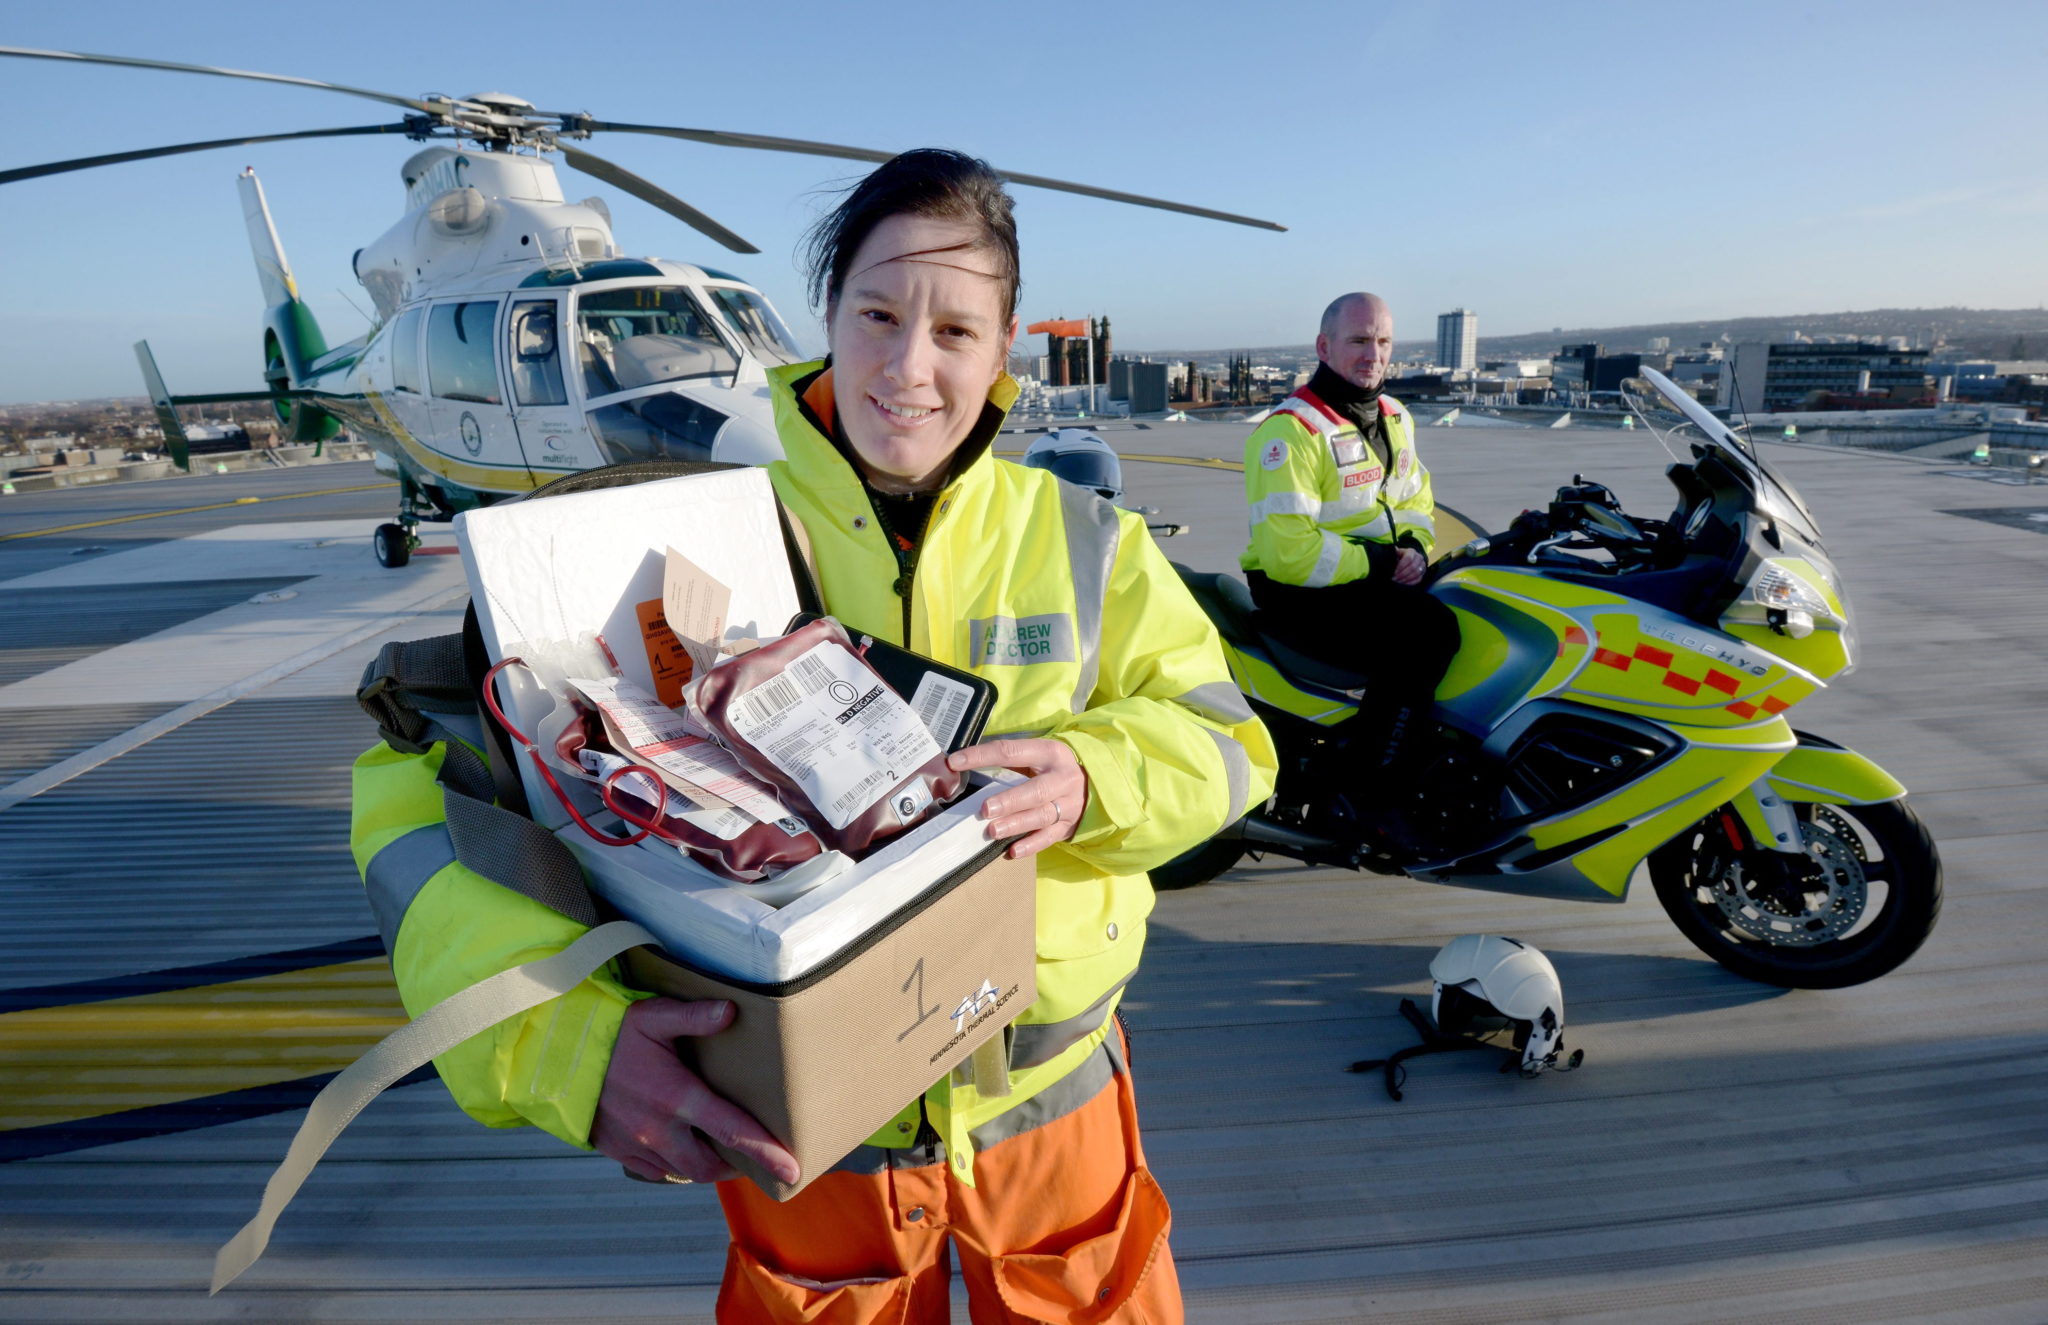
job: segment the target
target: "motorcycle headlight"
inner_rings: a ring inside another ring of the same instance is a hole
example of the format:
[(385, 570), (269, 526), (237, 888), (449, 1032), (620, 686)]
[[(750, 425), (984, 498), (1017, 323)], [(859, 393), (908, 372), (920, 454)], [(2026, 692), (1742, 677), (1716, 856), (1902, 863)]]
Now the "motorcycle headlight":
[(1767, 559), (1751, 580), (1745, 598), (1768, 611), (1803, 612), (1809, 617), (1834, 615), (1826, 599), (1819, 590), (1775, 560)]

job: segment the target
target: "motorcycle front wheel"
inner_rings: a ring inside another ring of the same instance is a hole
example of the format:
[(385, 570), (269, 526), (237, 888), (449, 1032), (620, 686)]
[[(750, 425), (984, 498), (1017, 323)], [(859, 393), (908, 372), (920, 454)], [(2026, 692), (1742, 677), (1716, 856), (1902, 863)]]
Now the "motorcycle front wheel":
[(1769, 852), (1748, 844), (1729, 807), (1720, 808), (1651, 854), (1647, 863), (1658, 899), (1682, 933), (1701, 950), (1735, 973), (1778, 987), (1824, 989), (1858, 985), (1894, 970), (1919, 948), (1935, 925), (1942, 903), (1942, 869), (1933, 841), (1914, 811), (1901, 800), (1871, 805), (1796, 805), (1805, 855)]

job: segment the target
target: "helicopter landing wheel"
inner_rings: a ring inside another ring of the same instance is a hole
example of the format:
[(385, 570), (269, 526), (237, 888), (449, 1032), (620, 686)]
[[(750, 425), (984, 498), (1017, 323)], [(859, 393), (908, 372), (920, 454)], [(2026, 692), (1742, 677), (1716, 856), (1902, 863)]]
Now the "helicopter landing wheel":
[(373, 535), (373, 545), (378, 563), (387, 568), (400, 568), (409, 563), (415, 541), (409, 530), (403, 525), (396, 523), (387, 523), (377, 527)]

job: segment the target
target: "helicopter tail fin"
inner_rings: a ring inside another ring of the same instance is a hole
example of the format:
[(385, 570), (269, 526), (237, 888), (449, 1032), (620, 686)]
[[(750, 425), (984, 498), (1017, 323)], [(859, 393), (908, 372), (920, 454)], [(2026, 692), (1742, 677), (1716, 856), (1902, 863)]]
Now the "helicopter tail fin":
[(245, 168), (238, 180), (246, 222), (265, 304), (271, 306), (298, 301), (298, 289), (268, 208), (261, 185), (252, 168)]
[(190, 470), (189, 442), (173, 406), (173, 400), (165, 384), (146, 340), (135, 342), (134, 348), (167, 449), (174, 463), (181, 469)]
[(262, 189), (253, 169), (245, 169), (238, 179), (255, 265), (266, 304), (265, 377), (272, 392), (281, 392), (306, 386), (309, 366), (329, 349), (310, 307), (300, 298), (298, 288), (273, 222)]
[(266, 385), (276, 405), (286, 441), (319, 443), (338, 432), (339, 422), (305, 398), (304, 391), (310, 384), (310, 366), (328, 351), (328, 346), (310, 307), (302, 300), (254, 169), (245, 169), (237, 180), (258, 277), (266, 303), (264, 346)]

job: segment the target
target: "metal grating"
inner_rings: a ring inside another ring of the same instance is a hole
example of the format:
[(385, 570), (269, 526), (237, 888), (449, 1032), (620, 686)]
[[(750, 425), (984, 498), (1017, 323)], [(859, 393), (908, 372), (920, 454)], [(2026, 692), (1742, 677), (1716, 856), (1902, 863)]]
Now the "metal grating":
[(297, 584), (302, 577), (273, 577), (191, 582), (0, 589), (0, 685), (11, 684), (110, 647), (127, 643), (225, 608), (257, 594)]
[(348, 848), (349, 767), (376, 738), (374, 728), (351, 698), (239, 700), (0, 815), (0, 985), (15, 987), (112, 977), (161, 967), (189, 965), (356, 937), (374, 930)]
[(177, 707), (172, 702), (47, 707), (32, 709), (0, 709), (0, 788), (42, 770)]

